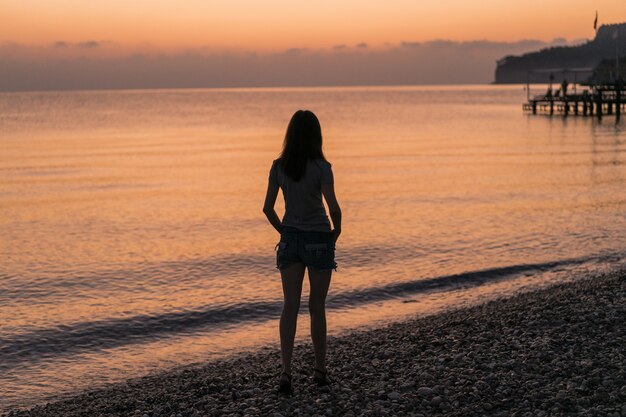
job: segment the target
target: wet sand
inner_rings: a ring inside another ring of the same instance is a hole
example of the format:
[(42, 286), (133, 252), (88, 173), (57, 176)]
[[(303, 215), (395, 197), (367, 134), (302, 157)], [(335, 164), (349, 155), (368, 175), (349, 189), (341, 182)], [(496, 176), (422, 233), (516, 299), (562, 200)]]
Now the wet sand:
[(244, 415), (257, 416), (355, 416), (359, 415), (422, 416), (549, 416), (572, 415), (626, 417), (626, 271), (617, 271), (522, 294), (472, 307), (414, 319), (374, 329), (354, 331), (328, 340), (328, 367), (333, 386), (318, 389), (312, 382), (313, 353), (310, 343), (296, 345), (294, 356), (294, 396), (287, 398), (276, 393), (281, 361), (278, 346), (199, 366), (139, 378), (25, 410), (14, 410), (4, 415), (13, 416), (110, 416), (166, 417)]

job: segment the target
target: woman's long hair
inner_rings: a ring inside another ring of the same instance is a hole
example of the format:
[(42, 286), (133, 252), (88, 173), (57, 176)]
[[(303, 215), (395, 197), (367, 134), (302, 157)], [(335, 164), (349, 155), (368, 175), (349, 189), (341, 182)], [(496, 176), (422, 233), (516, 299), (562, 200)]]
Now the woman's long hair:
[(283, 145), (283, 149), (279, 159), (280, 166), (289, 177), (295, 181), (299, 181), (303, 176), (305, 172), (308, 160), (321, 159), (326, 161), (322, 149), (322, 140), (321, 127), (318, 119), (310, 110), (298, 110), (293, 115), (288, 125)]

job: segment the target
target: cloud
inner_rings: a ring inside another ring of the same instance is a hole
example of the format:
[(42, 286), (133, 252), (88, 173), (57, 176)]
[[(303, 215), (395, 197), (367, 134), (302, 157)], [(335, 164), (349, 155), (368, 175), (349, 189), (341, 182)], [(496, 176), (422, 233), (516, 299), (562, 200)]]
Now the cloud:
[(302, 55), (300, 54), (305, 53), (309, 50), (305, 48), (289, 48), (283, 52), (283, 54), (288, 55)]
[(554, 46), (567, 46), (568, 44), (568, 43), (567, 39), (560, 37), (552, 40), (551, 44)]
[(72, 43), (60, 40), (53, 43), (52, 45), (54, 48), (65, 49), (93, 49), (100, 48), (106, 44), (112, 44), (112, 42), (91, 40), (76, 43)]
[(408, 41), (378, 49), (362, 43), (352, 47), (340, 45), (324, 50), (298, 48), (272, 53), (213, 51), (206, 49), (185, 50), (178, 53), (155, 53), (145, 49), (113, 53), (116, 46), (106, 42), (89, 40), (75, 44), (59, 41), (47, 47), (29, 47), (10, 43), (0, 44), (0, 91), (132, 88), (240, 87), (269, 86), (379, 85), (487, 83), (492, 81), (497, 60), (506, 55), (518, 54), (550, 46), (552, 44), (529, 39), (511, 43), (480, 40), (461, 42), (446, 40), (419, 42)]
[(100, 42), (92, 40), (84, 42), (82, 42), (77, 44), (78, 47), (83, 48), (97, 48), (100, 46)]

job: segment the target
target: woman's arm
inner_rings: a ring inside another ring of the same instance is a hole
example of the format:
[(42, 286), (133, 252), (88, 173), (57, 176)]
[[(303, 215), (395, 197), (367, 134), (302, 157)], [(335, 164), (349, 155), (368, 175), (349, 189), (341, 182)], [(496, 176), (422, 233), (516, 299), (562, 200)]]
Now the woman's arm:
[(321, 190), (324, 197), (328, 205), (329, 211), (330, 216), (333, 224), (334, 229), (333, 229), (335, 241), (336, 241), (341, 233), (341, 227), (342, 215), (341, 210), (336, 197), (333, 183), (323, 183), (321, 186)]
[(271, 181), (269, 181), (264, 205), (263, 210), (264, 213), (273, 227), (280, 233), (282, 225), (280, 220), (274, 208), (279, 188), (278, 184)]

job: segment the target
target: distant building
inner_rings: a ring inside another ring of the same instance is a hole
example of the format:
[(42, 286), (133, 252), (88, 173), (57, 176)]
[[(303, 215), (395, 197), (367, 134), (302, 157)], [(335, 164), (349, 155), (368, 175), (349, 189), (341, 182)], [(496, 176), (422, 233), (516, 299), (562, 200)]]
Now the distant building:
[(624, 55), (619, 58), (619, 67), (617, 67), (617, 63), (615, 58), (603, 59), (595, 68), (593, 74), (586, 82), (602, 84), (615, 82), (617, 80), (626, 81), (626, 55)]

